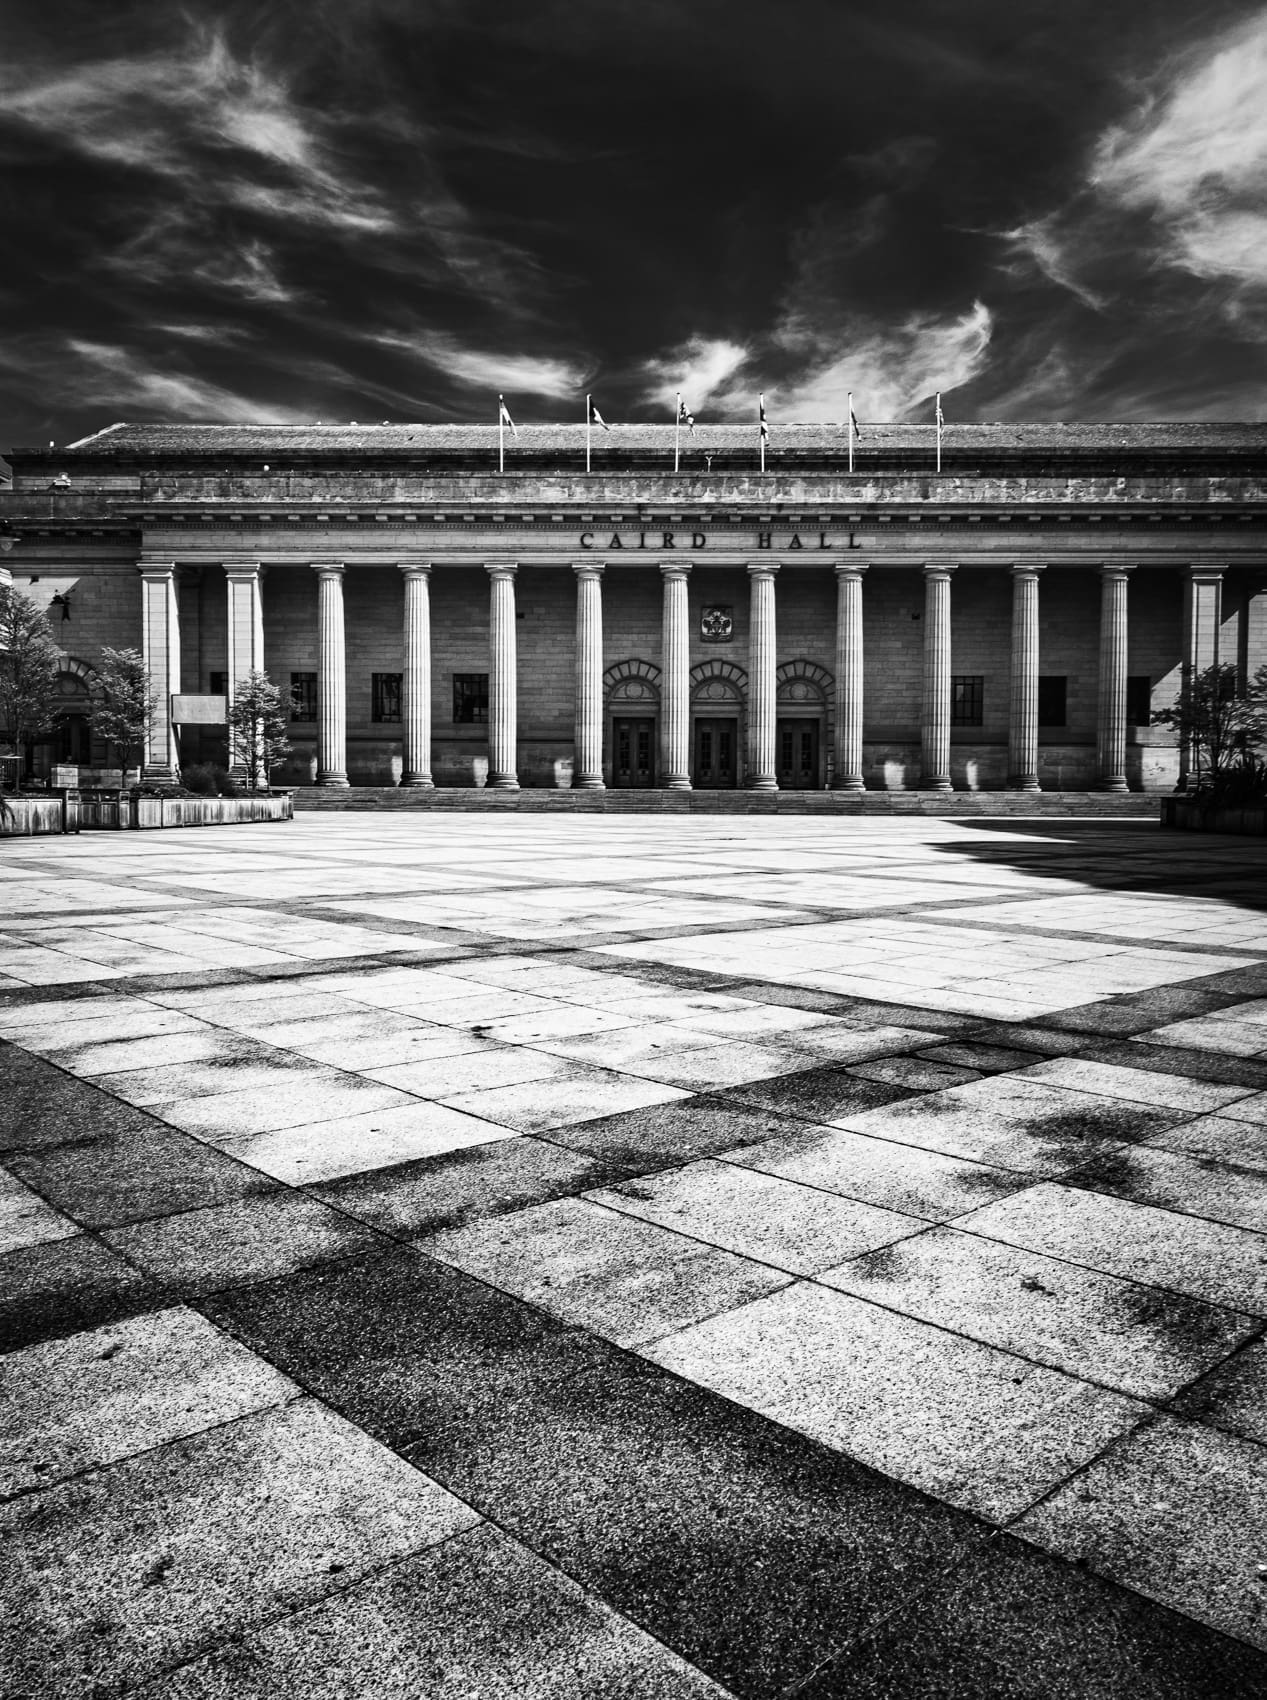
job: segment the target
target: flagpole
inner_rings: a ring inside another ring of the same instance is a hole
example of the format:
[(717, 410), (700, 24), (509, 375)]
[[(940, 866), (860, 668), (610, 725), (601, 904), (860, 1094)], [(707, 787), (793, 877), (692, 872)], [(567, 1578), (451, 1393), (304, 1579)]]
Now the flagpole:
[(764, 397), (762, 392), (759, 396), (759, 432), (760, 454), (760, 471), (764, 476), (765, 468), (765, 446), (766, 438), (764, 428)]
[(499, 474), (504, 474), (504, 396), (499, 394), (498, 428), (499, 432)]
[(587, 393), (586, 400), (586, 473), (590, 475), (591, 465), (591, 425), (592, 397)]
[(678, 392), (676, 398), (675, 423), (675, 474), (679, 473), (680, 457), (680, 435), (681, 401), (681, 393)]
[(851, 475), (854, 470), (854, 412), (852, 398), (852, 392), (848, 392), (847, 398), (848, 412), (848, 470)]
[(942, 411), (940, 401), (940, 392), (937, 392), (935, 401), (936, 413), (936, 471), (940, 475), (941, 467), (942, 437)]

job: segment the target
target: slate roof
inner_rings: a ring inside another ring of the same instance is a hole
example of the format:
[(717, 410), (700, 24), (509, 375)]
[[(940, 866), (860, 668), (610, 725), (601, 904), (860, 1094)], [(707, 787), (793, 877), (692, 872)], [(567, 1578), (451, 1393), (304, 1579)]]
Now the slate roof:
[[(69, 445), (54, 456), (114, 456), (138, 458), (386, 455), (462, 459), (498, 455), (498, 426), (465, 424), (301, 425), (136, 424), (120, 422)], [(946, 423), (942, 455), (963, 462), (1000, 456), (1130, 454), (1260, 455), (1267, 451), (1267, 423)], [(846, 457), (848, 436), (843, 425), (784, 423), (771, 419), (767, 457)], [(594, 428), (591, 439), (593, 454), (607, 464), (625, 452), (636, 458), (673, 455), (673, 424), (613, 424), (610, 433)], [(585, 424), (519, 425), (517, 436), (505, 432), (506, 465), (510, 470), (515, 457), (584, 456)], [(871, 424), (865, 421), (854, 452), (860, 459), (913, 451), (931, 457), (937, 437), (933, 424)], [(748, 424), (697, 424), (693, 434), (681, 433), (682, 451), (694, 459), (705, 452), (758, 457), (756, 421)]]

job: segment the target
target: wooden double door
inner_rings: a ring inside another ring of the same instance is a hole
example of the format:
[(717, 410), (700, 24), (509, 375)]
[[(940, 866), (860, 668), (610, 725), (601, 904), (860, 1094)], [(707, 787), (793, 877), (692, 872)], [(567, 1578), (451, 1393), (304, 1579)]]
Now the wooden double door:
[(612, 780), (614, 788), (651, 788), (655, 785), (656, 722), (654, 717), (615, 716), (612, 725)]
[(820, 788), (820, 720), (815, 717), (778, 718), (776, 725), (776, 777), (780, 790), (812, 790)]
[(693, 727), (694, 753), (692, 784), (695, 789), (733, 789), (738, 783), (738, 717), (696, 718)]

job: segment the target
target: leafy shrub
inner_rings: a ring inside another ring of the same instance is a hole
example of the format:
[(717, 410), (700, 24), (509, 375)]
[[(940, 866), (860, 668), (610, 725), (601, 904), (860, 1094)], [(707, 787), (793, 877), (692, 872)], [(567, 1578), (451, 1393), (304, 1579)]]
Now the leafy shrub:
[(215, 796), (218, 791), (214, 769), (208, 764), (193, 764), (182, 768), (182, 781), (187, 791), (196, 796)]

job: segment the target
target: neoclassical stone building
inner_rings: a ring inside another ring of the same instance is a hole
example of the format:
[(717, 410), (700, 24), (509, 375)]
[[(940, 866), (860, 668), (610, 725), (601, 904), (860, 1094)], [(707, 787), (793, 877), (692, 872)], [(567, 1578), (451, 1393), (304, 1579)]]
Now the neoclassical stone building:
[(752, 429), (702, 426), (685, 438), (675, 474), (673, 427), (627, 426), (594, 435), (588, 473), (584, 426), (526, 427), (507, 439), (503, 471), (496, 428), (425, 425), (271, 427), (116, 425), (61, 450), (12, 453), (13, 488), (0, 494), (0, 571), (48, 605), (65, 656), (63, 728), (36, 760), (102, 761), (83, 720), (102, 645), (143, 647), (162, 705), (146, 757), (155, 777), (222, 751), (226, 708), (247, 669), (263, 668), (290, 696), (294, 753), (287, 780), (318, 785), (841, 788), (1169, 789), (1187, 781), (1185, 754), (1153, 720), (1190, 672), (1221, 658), (1249, 674), (1267, 660), (1267, 425), (963, 425), (948, 429), (938, 472), (932, 427), (870, 426), (850, 468), (846, 432), (834, 426), (773, 426), (763, 475)]

